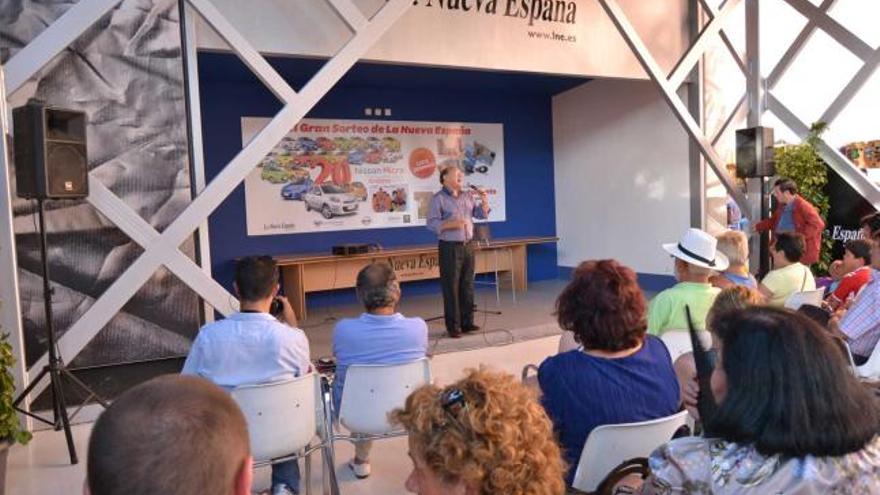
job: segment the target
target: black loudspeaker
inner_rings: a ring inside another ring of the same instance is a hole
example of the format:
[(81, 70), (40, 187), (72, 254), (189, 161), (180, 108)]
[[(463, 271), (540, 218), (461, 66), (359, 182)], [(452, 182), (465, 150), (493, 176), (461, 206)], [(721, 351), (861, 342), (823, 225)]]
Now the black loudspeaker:
[(767, 177), (775, 175), (775, 166), (773, 153), (774, 135), (772, 128), (764, 127), (754, 127), (736, 130), (736, 169), (737, 177), (742, 178)]
[(43, 103), (33, 101), (13, 110), (14, 149), (17, 195), (24, 198), (51, 199), (73, 199), (88, 197), (88, 177), (86, 135), (86, 115), (82, 112), (47, 107)]

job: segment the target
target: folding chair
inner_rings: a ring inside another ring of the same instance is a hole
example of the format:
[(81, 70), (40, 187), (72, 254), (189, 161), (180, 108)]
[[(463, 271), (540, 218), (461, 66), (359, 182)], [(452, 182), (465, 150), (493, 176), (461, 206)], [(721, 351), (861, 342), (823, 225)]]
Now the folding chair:
[(574, 476), (573, 487), (586, 492), (594, 492), (600, 485), (608, 474), (623, 462), (637, 458), (647, 458), (656, 448), (669, 441), (680, 427), (686, 424), (687, 411), (682, 411), (670, 416), (637, 423), (606, 425), (599, 426), (590, 433), (586, 441)]
[[(666, 330), (660, 337), (670, 354), (673, 364), (677, 358), (684, 354), (693, 350), (689, 332), (686, 330)], [(710, 332), (702, 330), (697, 332), (701, 342), (706, 348), (711, 347), (712, 339)]]
[(394, 409), (404, 407), (406, 399), (413, 391), (423, 385), (430, 383), (432, 379), (429, 358), (422, 358), (408, 363), (389, 365), (353, 365), (348, 367), (338, 413), (338, 422), (351, 432), (359, 435), (355, 437), (334, 433), (333, 439), (353, 441), (365, 439), (377, 439), (404, 435), (404, 431), (395, 429), (388, 421), (388, 414)]
[[(311, 472), (310, 453), (320, 449), (325, 453), (325, 471), (330, 476), (332, 485), (336, 485), (332, 460), (327, 464), (330, 440), (323, 432), (327, 420), (321, 394), (318, 374), (310, 373), (294, 379), (257, 385), (240, 386), (231, 391), (232, 397), (237, 403), (246, 418), (255, 468), (303, 457), (305, 466), (304, 481), (306, 494), (311, 494), (310, 478)], [(316, 436), (322, 437), (318, 443), (313, 442)]]

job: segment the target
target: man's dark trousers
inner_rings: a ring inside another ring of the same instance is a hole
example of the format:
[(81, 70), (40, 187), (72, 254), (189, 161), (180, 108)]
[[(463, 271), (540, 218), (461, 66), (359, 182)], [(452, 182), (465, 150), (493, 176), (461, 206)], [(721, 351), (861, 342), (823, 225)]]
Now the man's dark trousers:
[(474, 261), (474, 251), (471, 243), (440, 240), (439, 245), (439, 265), (444, 304), (444, 315), (447, 332), (451, 334), (457, 334), (464, 328), (473, 327), (474, 289), (473, 283), (475, 266)]

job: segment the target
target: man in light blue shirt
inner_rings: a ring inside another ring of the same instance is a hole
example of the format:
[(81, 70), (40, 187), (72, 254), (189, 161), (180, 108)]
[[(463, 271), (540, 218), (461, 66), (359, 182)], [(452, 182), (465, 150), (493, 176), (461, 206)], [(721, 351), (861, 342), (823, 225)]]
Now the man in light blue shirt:
[[(241, 311), (223, 320), (204, 326), (200, 331), (188, 355), (181, 374), (202, 376), (229, 391), (238, 386), (280, 381), (299, 376), (310, 371), (309, 344), (304, 332), (296, 327), (298, 321), (286, 297), (278, 296), (278, 271), (275, 261), (270, 256), (245, 257), (236, 264), (235, 289), (240, 298)], [(285, 495), (298, 492), (300, 476), (297, 460), (272, 465), (272, 495)], [(281, 306), (280, 321), (270, 314), (270, 309), (276, 299)]]
[[(333, 351), (337, 361), (337, 366), (334, 384), (334, 401), (338, 409), (341, 399), (348, 367), (355, 364), (400, 364), (424, 358), (427, 350), (427, 325), (422, 318), (408, 318), (395, 311), (400, 298), (400, 288), (395, 274), (391, 266), (383, 262), (376, 262), (365, 267), (358, 273), (356, 285), (358, 297), (367, 311), (358, 318), (344, 319), (338, 322), (334, 330), (333, 341)], [(348, 464), (358, 478), (366, 478), (370, 473), (369, 453), (372, 441), (355, 442), (355, 458)]]
[(455, 165), (444, 168), (440, 173), (440, 182), (444, 187), (432, 197), (427, 218), (427, 227), (438, 236), (439, 266), (444, 305), (444, 318), (448, 335), (452, 338), (459, 338), (462, 332), (470, 332), (478, 329), (473, 320), (474, 279), (474, 251), (471, 242), (473, 235), (473, 218), (483, 219), (487, 218), (490, 210), (486, 191), (476, 190), (481, 200), (478, 204), (470, 193), (462, 191), (463, 174), (459, 168)]

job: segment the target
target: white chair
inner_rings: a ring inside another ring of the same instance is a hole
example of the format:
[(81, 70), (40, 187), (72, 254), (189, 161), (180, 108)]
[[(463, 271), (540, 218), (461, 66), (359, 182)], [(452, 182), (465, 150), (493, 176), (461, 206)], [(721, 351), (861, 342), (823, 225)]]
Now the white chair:
[(638, 423), (603, 425), (596, 428), (590, 433), (586, 441), (574, 476), (573, 487), (588, 492), (594, 492), (607, 475), (624, 461), (640, 457), (647, 458), (654, 449), (669, 441), (678, 429), (686, 424), (687, 411), (682, 411), (670, 416)]
[(816, 290), (796, 292), (791, 294), (784, 302), (784, 307), (795, 311), (805, 304), (821, 307), (823, 300), (825, 288)]
[[(311, 493), (310, 480), (311, 469), (310, 454), (319, 448), (327, 451), (329, 442), (325, 440), (314, 443), (315, 436), (323, 435), (326, 418), (318, 374), (310, 373), (297, 378), (278, 382), (237, 387), (231, 391), (231, 395), (242, 411), (246, 419), (255, 468), (293, 459), (304, 458), (305, 466), (304, 481), (307, 494)], [(324, 469), (330, 472), (330, 478), (336, 481), (331, 464)]]
[(880, 343), (874, 347), (874, 348), (867, 361), (862, 365), (857, 367), (857, 373), (859, 377), (868, 380), (880, 380)]
[[(690, 334), (688, 330), (666, 330), (660, 337), (670, 354), (673, 364), (677, 358), (684, 354), (693, 350)], [(697, 333), (698, 337), (705, 348), (710, 348), (712, 344), (712, 338), (710, 332), (700, 329)]]
[(432, 378), (429, 359), (423, 358), (408, 363), (389, 365), (353, 365), (348, 367), (338, 415), (339, 423), (355, 435), (351, 436), (334, 433), (333, 440), (357, 441), (367, 439), (385, 438), (404, 435), (404, 431), (393, 427), (388, 420), (388, 414), (394, 409), (404, 407), (406, 399), (413, 391), (423, 385), (431, 383)]

